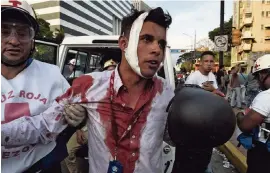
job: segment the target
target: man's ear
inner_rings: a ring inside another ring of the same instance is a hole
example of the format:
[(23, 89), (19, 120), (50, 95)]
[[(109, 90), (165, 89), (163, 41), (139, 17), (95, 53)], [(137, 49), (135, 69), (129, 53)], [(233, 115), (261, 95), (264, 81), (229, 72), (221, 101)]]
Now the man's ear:
[(120, 48), (123, 52), (128, 46), (128, 39), (124, 36), (120, 36), (118, 42)]

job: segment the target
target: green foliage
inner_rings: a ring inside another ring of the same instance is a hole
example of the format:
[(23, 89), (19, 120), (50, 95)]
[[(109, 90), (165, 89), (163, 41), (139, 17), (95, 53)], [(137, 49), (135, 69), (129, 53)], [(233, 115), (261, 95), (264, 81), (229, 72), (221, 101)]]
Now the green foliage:
[(182, 63), (181, 68), (185, 68), (186, 70), (190, 72), (193, 68), (193, 63), (191, 61), (187, 61)]
[(55, 60), (56, 56), (55, 58), (56, 48), (54, 46), (50, 46), (41, 44), (36, 44), (34, 54), (33, 52), (32, 58), (48, 63), (53, 64), (55, 63)]
[(38, 18), (37, 20), (39, 24), (40, 30), (36, 37), (37, 39), (41, 39), (41, 40), (43, 39), (50, 40), (54, 42), (57, 42), (59, 44), (62, 42), (65, 36), (65, 33), (63, 28), (58, 29), (58, 28), (55, 29), (55, 33), (52, 33), (54, 32), (50, 30), (50, 23), (49, 23), (43, 19), (42, 18)]
[(177, 59), (177, 64), (180, 64), (181, 62), (190, 61), (194, 60), (200, 57), (201, 52), (196, 51), (195, 54), (195, 58), (194, 55), (194, 51), (190, 51), (192, 52), (183, 53), (185, 54), (180, 55), (178, 61)]
[(62, 42), (65, 36), (65, 33), (63, 28), (58, 29), (57, 27), (55, 30), (56, 31), (55, 36), (55, 40), (60, 43)]
[(49, 39), (53, 39), (53, 33), (50, 29), (50, 24), (43, 19), (42, 18), (38, 18), (37, 21), (39, 25), (40, 30), (38, 34), (37, 33), (37, 38), (42, 38), (40, 39), (44, 38)]

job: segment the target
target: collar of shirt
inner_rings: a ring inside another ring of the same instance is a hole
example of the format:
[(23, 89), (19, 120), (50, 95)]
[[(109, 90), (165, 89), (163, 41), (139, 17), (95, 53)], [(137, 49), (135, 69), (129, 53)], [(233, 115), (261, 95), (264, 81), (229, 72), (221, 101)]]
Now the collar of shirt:
[[(114, 87), (114, 89), (116, 93), (117, 96), (120, 92), (121, 91), (127, 91), (127, 89), (123, 84), (122, 80), (119, 73), (119, 64), (115, 69)], [(155, 85), (156, 77), (155, 75), (154, 77), (148, 80), (146, 85), (145, 87), (145, 91), (148, 91)]]

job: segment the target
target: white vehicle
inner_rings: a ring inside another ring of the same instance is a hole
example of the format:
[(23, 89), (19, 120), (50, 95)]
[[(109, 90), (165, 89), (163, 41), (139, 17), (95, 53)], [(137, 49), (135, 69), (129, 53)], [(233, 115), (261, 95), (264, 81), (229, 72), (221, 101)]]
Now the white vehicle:
[[(59, 66), (62, 73), (67, 79), (71, 83), (74, 78), (70, 79), (70, 73), (68, 65), (71, 59), (76, 59), (77, 65), (77, 70), (81, 70), (85, 74), (90, 73), (97, 70), (101, 68), (99, 63), (101, 59), (104, 54), (108, 54), (120, 61), (121, 57), (121, 51), (118, 45), (118, 40), (119, 36), (78, 36), (74, 37), (66, 37), (63, 41), (59, 47), (55, 45), (47, 45), (50, 46), (55, 46), (55, 52), (60, 52), (54, 56), (55, 60), (50, 61)], [(173, 67), (171, 59), (169, 46), (166, 50), (166, 55), (163, 66), (164, 67), (159, 74), (163, 77), (175, 88), (175, 81)], [(164, 171), (161, 173), (171, 173), (173, 167), (175, 152), (175, 148), (171, 146), (164, 142), (163, 145), (163, 155)], [(46, 43), (37, 41), (36, 40), (36, 44), (44, 44)]]

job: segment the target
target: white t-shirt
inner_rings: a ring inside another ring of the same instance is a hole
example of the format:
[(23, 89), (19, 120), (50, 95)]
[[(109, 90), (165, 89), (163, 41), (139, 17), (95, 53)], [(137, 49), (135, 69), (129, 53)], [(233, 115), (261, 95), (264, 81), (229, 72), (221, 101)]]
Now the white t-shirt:
[(215, 76), (211, 71), (208, 75), (209, 76), (204, 75), (198, 70), (196, 71), (195, 72), (190, 74), (187, 79), (185, 83), (186, 84), (195, 84), (200, 86), (201, 88), (202, 86), (202, 84), (207, 81), (213, 81), (213, 85), (216, 90), (218, 88), (217, 83)]
[[(63, 94), (69, 87), (69, 85), (65, 79), (61, 74), (59, 68), (56, 66), (45, 63), (35, 60), (33, 60), (31, 64), (14, 78), (9, 80), (2, 76), (1, 79), (1, 92), (2, 96), (1, 101), (1, 123), (8, 126), (8, 122), (15, 120), (23, 116), (37, 115), (43, 112), (52, 104), (56, 97)], [(1, 146), (2, 158), (1, 169), (2, 173), (20, 173), (26, 170), (42, 158), (52, 151), (56, 144), (54, 141), (47, 144), (39, 144), (14, 147)], [(18, 130), (16, 133), (21, 136), (25, 133)], [(29, 136), (25, 136), (25, 138), (29, 138)], [(7, 139), (10, 140), (17, 140), (15, 139)]]
[[(259, 113), (263, 116), (265, 117), (265, 121), (266, 123), (270, 123), (270, 89), (267, 90), (262, 92), (261, 92), (256, 96), (251, 105), (250, 108)], [(262, 134), (259, 139), (260, 141), (264, 142), (267, 140), (263, 137), (265, 136)], [(261, 132), (263, 132), (262, 130)]]

